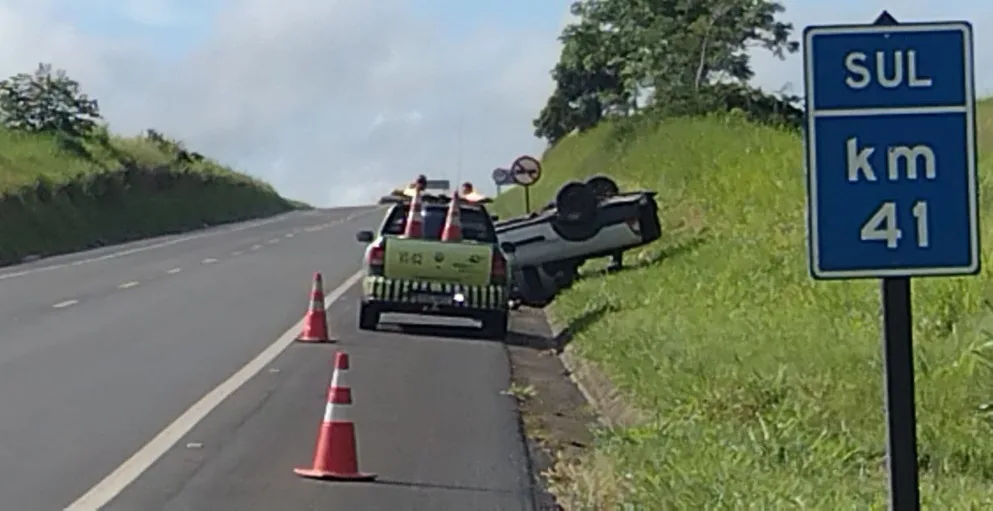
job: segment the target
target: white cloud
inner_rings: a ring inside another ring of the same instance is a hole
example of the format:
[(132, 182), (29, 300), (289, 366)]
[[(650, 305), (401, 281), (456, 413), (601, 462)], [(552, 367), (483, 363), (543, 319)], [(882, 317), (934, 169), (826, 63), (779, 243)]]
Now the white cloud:
[[(548, 70), (558, 56), (556, 34), (531, 33), (508, 27), (490, 27), (453, 44), (442, 44), (437, 25), (416, 15), (404, 0), (241, 0), (224, 4), (207, 38), (179, 59), (163, 55), (144, 41), (84, 33), (59, 15), (57, 1), (0, 0), (0, 73), (7, 75), (31, 69), (38, 61), (50, 61), (66, 69), (100, 100), (103, 112), (115, 130), (131, 134), (152, 126), (187, 142), (190, 147), (269, 180), (286, 195), (320, 204), (366, 202), (421, 171), (486, 183), (493, 167), (506, 165), (520, 153), (539, 151), (543, 145), (532, 136), (531, 122), (551, 88)], [(162, 0), (152, 3), (122, 2), (120, 15), (160, 25), (189, 16), (193, 3)], [(459, 124), (462, 128), (463, 176), (457, 176)]]
[[(993, 61), (993, 2), (978, 0), (945, 0), (938, 2), (931, 0), (905, 0), (886, 6), (887, 1), (839, 0), (828, 2), (814, 2), (807, 0), (786, 0), (781, 2), (786, 8), (783, 18), (795, 24), (794, 38), (799, 40), (804, 27), (809, 25), (859, 23), (870, 23), (886, 8), (898, 21), (911, 22), (951, 20), (966, 20), (973, 24), (976, 71), (976, 85), (978, 90), (985, 93), (993, 93), (993, 66), (988, 65)], [(753, 55), (753, 66), (756, 72), (754, 83), (771, 92), (786, 88), (789, 93), (801, 95), (803, 90), (802, 57), (799, 52), (781, 62), (766, 51), (757, 50)]]
[[(114, 130), (132, 134), (152, 126), (187, 142), (190, 147), (272, 182), (283, 194), (322, 205), (367, 201), (422, 172), (489, 185), (490, 171), (523, 153), (540, 153), (544, 144), (533, 137), (531, 122), (552, 89), (549, 71), (560, 53), (559, 30), (572, 19), (563, 0), (560, 26), (553, 32), (485, 25), (453, 41), (435, 21), (418, 15), (407, 0), (218, 0), (211, 2), (188, 0), (95, 0), (71, 22), (65, 11), (79, 0), (0, 0), (0, 75), (30, 70), (41, 60), (67, 69), (97, 99)], [(893, 13), (898, 19), (967, 18), (975, 24), (979, 88), (993, 88), (993, 68), (987, 67), (993, 45), (993, 3), (962, 0), (907, 0)], [(806, 24), (871, 21), (880, 10), (879, 2), (786, 0), (787, 16), (800, 32)], [(760, 51), (754, 61), (758, 84), (774, 90), (791, 81), (795, 91), (802, 87), (799, 55), (782, 62)], [(207, 24), (208, 30), (190, 40), (172, 40), (173, 51), (163, 53), (162, 42), (141, 38), (141, 26), (177, 28)], [(103, 16), (137, 23), (128, 30), (107, 26)]]

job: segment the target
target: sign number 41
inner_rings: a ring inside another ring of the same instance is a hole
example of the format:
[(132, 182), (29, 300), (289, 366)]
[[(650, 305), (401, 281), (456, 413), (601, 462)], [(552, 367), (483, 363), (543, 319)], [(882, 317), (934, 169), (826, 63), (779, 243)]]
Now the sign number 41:
[[(885, 241), (888, 249), (896, 249), (903, 234), (902, 230), (898, 227), (896, 202), (889, 201), (883, 203), (880, 207), (861, 228), (860, 237), (861, 241)], [(911, 210), (916, 224), (917, 238), (917, 248), (929, 248), (928, 219), (928, 206), (926, 201), (920, 200), (915, 203)]]

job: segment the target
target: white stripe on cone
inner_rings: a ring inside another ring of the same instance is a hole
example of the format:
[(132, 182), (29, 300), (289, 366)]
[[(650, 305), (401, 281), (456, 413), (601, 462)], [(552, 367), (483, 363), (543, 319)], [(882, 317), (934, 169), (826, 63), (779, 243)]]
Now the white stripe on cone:
[(350, 402), (351, 390), (347, 377), (348, 369), (335, 369), (330, 386), (328, 391), (327, 402), (324, 415), (324, 422), (351, 422), (349, 410), (351, 407), (351, 402), (347, 403), (339, 403), (333, 402), (333, 397), (336, 391), (347, 391)]
[(351, 405), (336, 404), (329, 401), (326, 406), (323, 420), (325, 423), (334, 422), (352, 422), (350, 411)]

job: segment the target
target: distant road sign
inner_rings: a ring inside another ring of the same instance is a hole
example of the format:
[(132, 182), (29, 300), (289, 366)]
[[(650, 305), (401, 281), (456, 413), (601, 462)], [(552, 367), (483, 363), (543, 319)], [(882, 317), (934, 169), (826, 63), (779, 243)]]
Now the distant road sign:
[(810, 26), (803, 31), (807, 117), (806, 144), (808, 191), (809, 264), (812, 277), (822, 279), (976, 274), (980, 269), (978, 224), (972, 27), (968, 22), (913, 23), (890, 26)]
[(517, 158), (511, 166), (511, 172), (514, 182), (522, 186), (529, 186), (537, 182), (541, 175), (541, 165), (538, 160), (530, 156), (525, 155)]
[(514, 184), (514, 181), (510, 170), (501, 168), (494, 169), (492, 174), (492, 178), (496, 186), (504, 186)]

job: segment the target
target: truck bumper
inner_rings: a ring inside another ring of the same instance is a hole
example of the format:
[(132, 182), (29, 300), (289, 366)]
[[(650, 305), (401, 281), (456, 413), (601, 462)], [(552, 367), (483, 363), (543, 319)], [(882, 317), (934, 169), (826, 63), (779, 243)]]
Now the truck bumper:
[(497, 312), (502, 312), (508, 310), (508, 287), (499, 285), (477, 286), (468, 286), (458, 284), (395, 279), (378, 276), (366, 276), (363, 280), (362, 302), (374, 306), (382, 312), (398, 312), (479, 318)]

